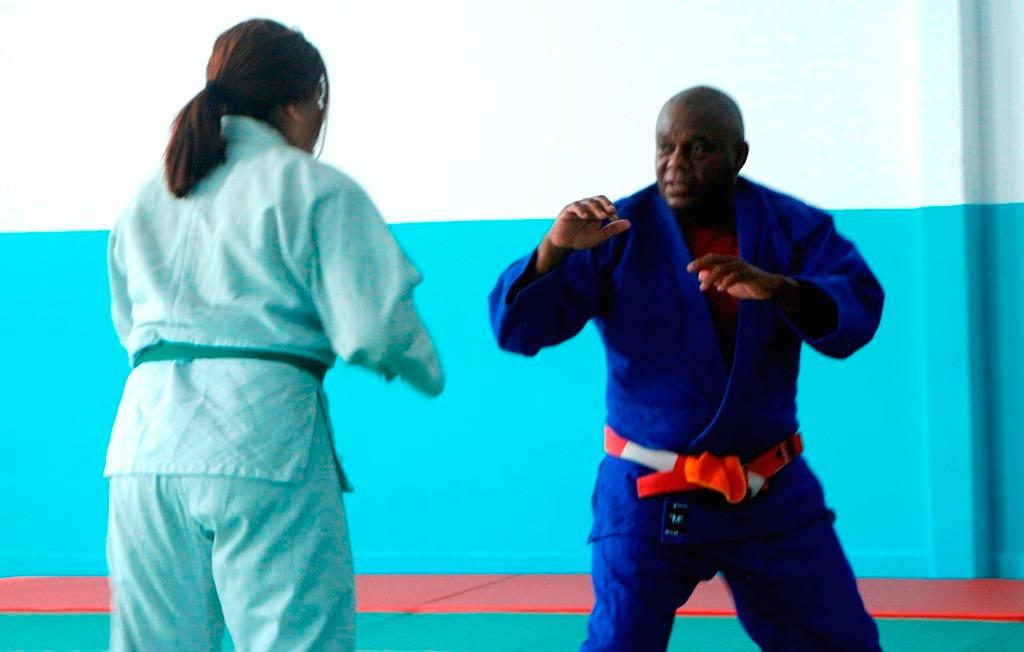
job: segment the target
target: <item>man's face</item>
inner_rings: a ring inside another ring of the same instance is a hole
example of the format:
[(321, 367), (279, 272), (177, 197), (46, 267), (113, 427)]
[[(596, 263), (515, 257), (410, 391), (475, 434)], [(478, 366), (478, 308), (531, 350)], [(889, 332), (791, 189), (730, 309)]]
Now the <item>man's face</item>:
[(680, 103), (666, 107), (659, 117), (656, 130), (656, 167), (658, 190), (670, 208), (679, 209), (721, 202), (730, 197), (736, 177), (746, 158), (747, 146), (729, 127), (727, 121), (707, 110), (696, 109)]

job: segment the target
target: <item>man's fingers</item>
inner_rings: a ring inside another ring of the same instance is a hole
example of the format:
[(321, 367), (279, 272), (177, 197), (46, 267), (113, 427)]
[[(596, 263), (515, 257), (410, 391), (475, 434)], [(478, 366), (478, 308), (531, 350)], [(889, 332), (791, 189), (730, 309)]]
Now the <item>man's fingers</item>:
[(727, 275), (716, 284), (716, 289), (720, 292), (725, 292), (733, 285), (742, 280), (742, 272), (737, 271)]
[(575, 219), (587, 221), (600, 220), (604, 219), (601, 215), (595, 214), (594, 209), (589, 206), (585, 203), (581, 201), (577, 201), (568, 205), (563, 209), (562, 214), (570, 219)]
[(580, 203), (587, 207), (588, 210), (594, 215), (600, 219), (611, 219), (613, 213), (609, 212), (605, 205), (597, 200), (597, 198), (591, 198), (580, 201)]
[(590, 215), (588, 210), (577, 202), (568, 205), (562, 210), (562, 215), (569, 219), (587, 220), (594, 219)]
[[(616, 209), (614, 205), (606, 196), (602, 195), (598, 195), (592, 199), (602, 205), (606, 211), (608, 213), (613, 216), (616, 216)], [(616, 217), (613, 217), (609, 219), (616, 219)]]
[(618, 219), (614, 205), (603, 195), (577, 200), (565, 206), (559, 214), (559, 218), (587, 220), (613, 220)]
[[(704, 284), (708, 286), (715, 285), (725, 276), (737, 271), (742, 264), (735, 261), (727, 261), (701, 271), (698, 276), (703, 276), (702, 280)], [(703, 274), (706, 270), (707, 274)]]
[(687, 267), (687, 271), (692, 272), (698, 272), (703, 269), (719, 265), (733, 261), (739, 261), (740, 259), (734, 256), (719, 254), (707, 254), (692, 261)]
[(629, 229), (631, 225), (630, 221), (626, 219), (615, 219), (602, 228), (600, 232), (604, 241), (622, 233)]
[(740, 272), (745, 264), (737, 259), (732, 260), (706, 268), (697, 274), (700, 281), (700, 289), (705, 290), (710, 287), (714, 287), (718, 285), (723, 278), (734, 273)]

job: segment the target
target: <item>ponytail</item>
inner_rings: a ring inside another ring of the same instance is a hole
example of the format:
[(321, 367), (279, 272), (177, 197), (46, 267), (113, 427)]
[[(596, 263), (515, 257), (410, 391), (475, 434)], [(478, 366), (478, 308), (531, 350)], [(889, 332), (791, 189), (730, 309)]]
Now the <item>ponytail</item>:
[(212, 170), (225, 161), (226, 144), (221, 134), (220, 118), (221, 114), (219, 103), (207, 87), (190, 100), (179, 113), (173, 125), (172, 135), (165, 153), (165, 174), (169, 189), (177, 197), (182, 198), (188, 195)]
[(170, 191), (178, 198), (185, 198), (208, 175), (226, 160), (226, 142), (221, 133), (221, 116), (229, 114), (247, 116), (273, 125), (272, 114), (275, 108), (312, 98), (320, 99), (321, 127), (329, 90), (324, 63), (318, 51), (297, 31), (267, 19), (252, 19), (235, 25), (217, 38), (207, 68), (207, 85), (183, 107), (174, 121), (171, 137), (165, 152), (165, 178)]

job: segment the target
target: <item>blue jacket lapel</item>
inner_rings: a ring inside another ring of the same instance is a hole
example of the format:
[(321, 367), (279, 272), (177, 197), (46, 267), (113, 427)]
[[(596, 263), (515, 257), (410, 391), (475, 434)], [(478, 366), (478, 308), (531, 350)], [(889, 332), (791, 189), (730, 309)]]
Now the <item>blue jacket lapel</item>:
[[(732, 366), (726, 378), (723, 395), (715, 415), (698, 437), (690, 445), (690, 452), (709, 450), (716, 454), (730, 454), (731, 417), (744, 407), (737, 404), (750, 375), (750, 370), (757, 354), (758, 340), (763, 336), (758, 327), (773, 308), (769, 302), (749, 300), (743, 300), (740, 304)], [(756, 195), (748, 184), (740, 179), (735, 197), (735, 216), (740, 255), (743, 260), (756, 266), (760, 266), (759, 246), (763, 221)], [(709, 312), (705, 309), (709, 332), (709, 340), (717, 345)], [(694, 291), (700, 296), (699, 287), (695, 281), (691, 284)], [(725, 369), (719, 355), (719, 369)]]

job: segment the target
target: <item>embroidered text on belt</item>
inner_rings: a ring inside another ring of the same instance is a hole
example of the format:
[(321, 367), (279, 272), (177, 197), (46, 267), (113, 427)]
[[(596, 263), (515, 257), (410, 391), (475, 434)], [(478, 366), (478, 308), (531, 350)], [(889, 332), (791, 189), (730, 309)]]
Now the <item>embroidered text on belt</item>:
[(655, 472), (637, 478), (637, 489), (639, 498), (700, 489), (709, 489), (722, 494), (729, 503), (739, 503), (747, 497), (753, 497), (765, 487), (766, 481), (803, 452), (801, 434), (796, 433), (763, 453), (747, 464), (742, 464), (738, 456), (720, 457), (707, 452), (696, 455), (684, 455), (671, 451), (646, 448), (620, 436), (609, 426), (605, 426), (605, 453), (652, 468)]

